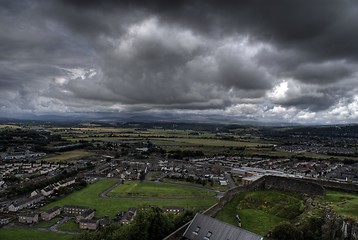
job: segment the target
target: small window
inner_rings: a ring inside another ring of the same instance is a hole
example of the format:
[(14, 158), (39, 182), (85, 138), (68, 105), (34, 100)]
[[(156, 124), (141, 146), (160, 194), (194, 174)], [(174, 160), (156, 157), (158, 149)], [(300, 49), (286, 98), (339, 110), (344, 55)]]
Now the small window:
[(209, 240), (212, 235), (212, 232), (209, 231), (206, 235), (204, 239), (207, 240)]
[(198, 226), (193, 233), (196, 235), (197, 235), (200, 230), (200, 227)]

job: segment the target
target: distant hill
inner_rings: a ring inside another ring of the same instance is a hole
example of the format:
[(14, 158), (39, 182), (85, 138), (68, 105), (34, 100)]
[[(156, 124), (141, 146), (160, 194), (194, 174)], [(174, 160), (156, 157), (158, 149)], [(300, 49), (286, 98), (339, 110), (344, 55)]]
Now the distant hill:
[(123, 112), (119, 113), (101, 112), (80, 112), (78, 113), (44, 114), (13, 114), (9, 116), (0, 116), (0, 120), (6, 121), (23, 120), (42, 121), (65, 122), (86, 122), (90, 121), (111, 122), (119, 121), (126, 122), (161, 122), (194, 123), (221, 124), (232, 124), (258, 126), (288, 126), (301, 125), (297, 123), (273, 122), (259, 121), (259, 120), (233, 116), (208, 114), (206, 115), (200, 114), (154, 113), (129, 113)]

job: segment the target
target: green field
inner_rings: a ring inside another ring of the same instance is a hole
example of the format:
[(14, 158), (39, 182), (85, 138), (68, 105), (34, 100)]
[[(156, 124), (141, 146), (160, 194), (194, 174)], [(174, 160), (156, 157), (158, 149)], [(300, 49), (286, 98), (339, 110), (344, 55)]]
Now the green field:
[(49, 156), (42, 159), (41, 160), (49, 162), (56, 162), (71, 161), (78, 160), (82, 158), (89, 157), (94, 155), (94, 153), (84, 150), (73, 150), (71, 151), (55, 153), (57, 154), (53, 156)]
[(79, 191), (73, 193), (55, 202), (48, 204), (42, 208), (45, 210), (49, 209), (54, 206), (73, 205), (78, 205), (85, 206), (96, 209), (96, 216), (109, 216), (114, 217), (117, 212), (122, 211), (126, 211), (130, 207), (137, 207), (145, 205), (162, 206), (180, 206), (186, 208), (196, 208), (205, 209), (213, 205), (217, 201), (215, 197), (207, 197), (200, 199), (191, 199), (159, 200), (149, 200), (145, 199), (141, 200), (123, 199), (106, 198), (102, 198), (98, 195), (102, 192), (117, 182), (116, 180), (101, 180), (95, 183), (94, 183)]
[(242, 227), (248, 230), (264, 236), (276, 226), (282, 222), (286, 221), (298, 216), (303, 212), (303, 201), (297, 197), (291, 196), (292, 194), (279, 191), (257, 191), (253, 192), (245, 192), (239, 193), (228, 203), (224, 207), (216, 216), (216, 218), (233, 225), (237, 225), (237, 221), (235, 217), (237, 213), (241, 219)]
[(145, 182), (131, 181), (133, 182), (126, 181), (124, 184), (120, 185), (107, 194), (114, 197), (124, 197), (147, 198), (168, 198), (168, 199), (172, 198), (176, 199), (181, 198), (207, 197), (211, 197), (215, 196), (215, 193), (211, 191), (200, 189), (193, 187), (180, 186), (171, 184), (159, 183), (149, 182)]
[(58, 233), (46, 231), (37, 230), (25, 229), (11, 228), (8, 228), (4, 229), (0, 229), (0, 240), (49, 240), (47, 239), (56, 240), (72, 240), (74, 239), (74, 235)]
[[(239, 147), (246, 146), (250, 147), (259, 146), (265, 145), (266, 144), (255, 143), (257, 142), (252, 142), (234, 141), (217, 139), (207, 138), (166, 138), (162, 138), (158, 140), (160, 140), (162, 144), (169, 143), (171, 144), (169, 145), (175, 145), (172, 143), (176, 143), (182, 145), (201, 145), (205, 146), (226, 147)], [(155, 143), (156, 139), (152, 141)]]
[(263, 236), (276, 226), (285, 221), (286, 221), (286, 219), (281, 217), (276, 216), (272, 214), (267, 213), (261, 210), (253, 209), (244, 209), (239, 211), (239, 215), (241, 219), (242, 223), (241, 227), (250, 231), (254, 232)]
[(61, 218), (57, 217), (55, 218), (54, 218), (49, 221), (41, 221), (38, 223), (36, 225), (37, 228), (48, 228), (55, 224), (58, 220), (61, 220), (59, 219)]
[(345, 217), (349, 217), (351, 218), (358, 219), (358, 194), (349, 193), (333, 191), (326, 191), (326, 196), (322, 197), (320, 197), (319, 201), (327, 205), (333, 209), (338, 214)]
[[(168, 178), (163, 178), (159, 181), (166, 183), (176, 183), (178, 184), (191, 186), (198, 187), (203, 187), (202, 184), (200, 184), (193, 182), (188, 182), (184, 180), (180, 180)], [(229, 190), (230, 186), (229, 185), (223, 186), (216, 182), (214, 182), (212, 187), (208, 182), (204, 187), (206, 188), (220, 191), (224, 191)]]
[(59, 226), (59, 229), (63, 231), (76, 232), (78, 232), (82, 230), (79, 228), (79, 224), (75, 223), (75, 221), (76, 220), (72, 219), (70, 220), (69, 220), (65, 222)]
[(18, 125), (8, 124), (0, 124), (0, 129), (13, 129), (22, 128), (22, 127)]

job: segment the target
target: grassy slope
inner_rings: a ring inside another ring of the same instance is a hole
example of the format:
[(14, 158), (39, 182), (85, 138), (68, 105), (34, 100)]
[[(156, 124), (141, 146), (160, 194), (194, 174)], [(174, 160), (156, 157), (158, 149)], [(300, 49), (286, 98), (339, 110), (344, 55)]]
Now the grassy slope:
[(358, 194), (354, 194), (342, 192), (332, 191), (327, 191), (326, 196), (320, 198), (320, 202), (324, 203), (328, 205), (341, 216), (348, 217), (356, 219), (358, 219)]
[(206, 209), (212, 205), (216, 202), (216, 197), (206, 197), (202, 199), (195, 199), (173, 200), (142, 200), (120, 199), (104, 199), (98, 196), (100, 193), (114, 184), (117, 180), (102, 180), (90, 185), (84, 189), (71, 194), (55, 202), (46, 205), (43, 209), (48, 209), (54, 206), (73, 205), (80, 205), (90, 207), (96, 209), (96, 216), (104, 216), (108, 215), (113, 217), (119, 211), (126, 211), (130, 207), (138, 207), (144, 205), (166, 206), (168, 205), (173, 206), (181, 206), (187, 208), (193, 207)]
[(262, 236), (266, 235), (269, 231), (282, 222), (286, 221), (286, 219), (265, 212), (261, 210), (253, 209), (244, 209), (240, 211), (239, 210), (239, 214), (242, 222), (242, 228), (243, 228), (256, 233)]
[(214, 196), (216, 195), (212, 192), (191, 187), (179, 186), (169, 184), (165, 184), (148, 182), (144, 182), (132, 181), (133, 182), (126, 181), (124, 185), (120, 185), (109, 193), (110, 196), (129, 197), (157, 198), (189, 198), (201, 196), (203, 197), (210, 196)]
[(254, 192), (247, 192), (243, 200), (238, 205), (239, 209), (258, 209), (270, 214), (289, 219), (293, 219), (302, 213), (304, 209), (303, 201), (300, 199), (294, 196), (290, 193), (277, 191), (258, 191)]
[(0, 240), (49, 240), (47, 239), (56, 240), (70, 240), (75, 239), (73, 235), (57, 233), (46, 231), (34, 230), (28, 229), (8, 228), (6, 229), (1, 229), (0, 232)]
[[(265, 235), (276, 226), (280, 223), (287, 220), (286, 215), (289, 216), (291, 213), (291, 206), (295, 206), (296, 209), (298, 204), (300, 207), (303, 202), (299, 199), (291, 196), (287, 193), (276, 191), (258, 191), (254, 192), (245, 192), (237, 194), (230, 202), (226, 204), (222, 210), (217, 214), (216, 218), (225, 222), (235, 225), (238, 225), (234, 215), (238, 214), (241, 219), (242, 225), (243, 228), (261, 235)], [(282, 209), (277, 209), (278, 204), (281, 204)], [(286, 214), (282, 212), (286, 210)]]

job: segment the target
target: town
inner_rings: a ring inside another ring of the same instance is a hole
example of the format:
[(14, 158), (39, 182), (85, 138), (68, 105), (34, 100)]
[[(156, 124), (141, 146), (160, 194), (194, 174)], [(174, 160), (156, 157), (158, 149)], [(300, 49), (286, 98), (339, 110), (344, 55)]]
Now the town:
[[(328, 140), (325, 135), (320, 135), (320, 127), (312, 127), (310, 137), (302, 136), (299, 128), (293, 128), (284, 133), (278, 128), (271, 129), (234, 126), (200, 126), (203, 130), (198, 130), (198, 125), (186, 125), (174, 124), (170, 125), (133, 123), (115, 126), (108, 126), (96, 123), (78, 123), (61, 128), (54, 123), (3, 123), (0, 133), (5, 140), (1, 142), (0, 183), (0, 224), (5, 229), (27, 228), (43, 230), (58, 234), (79, 235), (83, 230), (100, 231), (114, 224), (120, 225), (132, 225), (139, 211), (148, 211), (154, 207), (159, 207), (161, 214), (180, 216), (189, 210), (193, 214), (202, 212), (217, 202), (227, 198), (229, 192), (238, 189), (248, 187), (267, 177), (273, 177), (311, 181), (326, 186), (334, 184), (346, 184), (348, 189), (357, 189), (358, 181), (358, 157), (354, 147), (354, 135), (332, 135), (331, 141), (342, 147), (333, 148), (329, 151), (312, 151), (313, 147), (320, 148), (316, 143)], [(118, 201), (109, 209), (88, 199), (82, 199), (84, 193), (93, 196), (99, 201)], [(296, 139), (289, 144), (282, 140), (282, 134), (289, 135), (284, 139)], [(96, 184), (102, 188), (82, 193)], [(354, 126), (341, 126), (352, 134)], [(186, 195), (182, 196), (174, 194), (170, 188)], [(77, 196), (72, 200), (66, 200), (71, 196)], [(241, 226), (240, 211), (238, 217)]]

